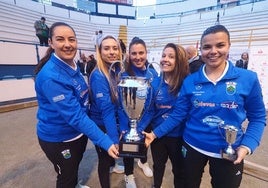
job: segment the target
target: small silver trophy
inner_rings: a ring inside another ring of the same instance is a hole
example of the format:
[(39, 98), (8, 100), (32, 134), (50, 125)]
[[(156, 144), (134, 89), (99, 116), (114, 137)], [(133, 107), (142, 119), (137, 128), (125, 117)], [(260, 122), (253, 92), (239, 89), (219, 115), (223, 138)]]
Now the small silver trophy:
[(235, 150), (232, 148), (232, 144), (234, 144), (236, 142), (237, 138), (238, 130), (239, 132), (238, 128), (232, 125), (226, 125), (222, 127), (224, 129), (225, 133), (225, 139), (228, 145), (227, 148), (223, 149), (221, 153), (223, 159), (226, 159), (231, 161), (235, 161), (237, 159), (237, 155)]
[(148, 96), (148, 92), (150, 89), (150, 79), (143, 77), (127, 76), (121, 78), (118, 87), (120, 102), (129, 119), (130, 125), (130, 131), (123, 135), (122, 139), (120, 140), (119, 147), (119, 156), (126, 157), (141, 158), (146, 156), (145, 150), (146, 152), (145, 139), (143, 135), (137, 131), (137, 121), (141, 118), (144, 111), (145, 102)]

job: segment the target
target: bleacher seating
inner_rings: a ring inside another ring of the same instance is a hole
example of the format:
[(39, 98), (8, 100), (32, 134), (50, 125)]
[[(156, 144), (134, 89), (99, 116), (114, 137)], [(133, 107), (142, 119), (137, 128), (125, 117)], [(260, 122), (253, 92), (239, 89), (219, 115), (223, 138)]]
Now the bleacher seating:
[(73, 27), (76, 32), (80, 48), (89, 49), (94, 49), (94, 44), (92, 41), (92, 37), (95, 33), (96, 30), (103, 30), (104, 33), (111, 34), (118, 37), (119, 30), (119, 26), (110, 25), (94, 24), (88, 22), (69, 19), (64, 17), (55, 16), (50, 14), (45, 14), (38, 12), (34, 10), (30, 10), (11, 4), (6, 3), (0, 1), (0, 40), (8, 40), (21, 42), (25, 42), (38, 43), (38, 39), (35, 35), (35, 31), (33, 26), (35, 21), (41, 18), (41, 16), (45, 16), (47, 25), (49, 26), (53, 23), (58, 21), (62, 21), (68, 23)]
[[(179, 43), (184, 46), (191, 45), (195, 45), (197, 41), (199, 41), (202, 33), (207, 27), (215, 24), (216, 19), (215, 17), (208, 19), (195, 19), (197, 20), (181, 24), (165, 25), (159, 25), (147, 27), (137, 28), (132, 27), (128, 27), (128, 36), (133, 37), (137, 32), (141, 34), (137, 36), (141, 36), (151, 48), (155, 48), (160, 47), (160, 50), (166, 43), (171, 42)], [(220, 18), (220, 23), (226, 26), (229, 30), (231, 34), (232, 46), (237, 47), (246, 46), (250, 43), (255, 46), (262, 45), (268, 45), (268, 15), (266, 10), (258, 12), (239, 14), (235, 16), (230, 14), (230, 16), (226, 15)]]
[[(54, 22), (59, 21), (63, 21), (69, 23), (76, 31), (79, 43), (79, 47), (87, 49), (94, 49), (94, 45), (92, 38), (96, 30), (103, 30), (104, 34), (107, 33), (111, 34), (115, 36), (119, 36), (119, 27), (121, 26), (110, 24), (100, 24), (90, 22), (89, 19), (81, 18), (80, 20), (67, 18), (64, 16), (61, 17), (50, 14), (45, 14), (34, 10), (30, 10), (14, 5), (3, 2), (0, 2), (1, 11), (0, 12), (0, 39), (21, 41), (26, 42), (38, 42), (33, 26), (34, 21), (45, 15), (47, 19), (47, 24), (50, 25)], [(200, 37), (204, 29), (211, 25), (214, 25), (216, 20), (216, 15), (219, 10), (216, 10), (208, 12), (200, 13), (195, 16), (191, 15), (191, 19), (187, 22), (187, 16), (182, 17), (180, 22), (172, 24), (165, 24), (165, 19), (161, 19), (147, 20), (148, 21), (154, 21), (155, 25), (146, 25), (146, 21), (145, 19), (143, 27), (139, 25), (137, 26), (127, 26), (127, 33), (123, 35), (127, 36), (127, 45), (134, 36), (138, 36), (145, 40), (149, 48), (155, 49), (161, 49), (166, 43), (170, 42), (179, 43), (185, 46), (190, 44), (193, 45), (200, 40)], [(261, 11), (252, 11), (250, 5), (242, 5), (245, 7), (232, 7), (225, 10), (220, 10), (220, 23), (226, 26), (231, 32), (231, 36), (233, 40), (232, 46), (239, 46), (248, 45), (249, 41), (251, 45), (268, 44), (268, 40), (266, 34), (268, 31), (268, 15), (265, 10)], [(85, 17), (89, 16), (87, 14), (79, 13)], [(141, 20), (136, 20), (138, 24)], [(236, 16), (233, 12), (237, 12)]]

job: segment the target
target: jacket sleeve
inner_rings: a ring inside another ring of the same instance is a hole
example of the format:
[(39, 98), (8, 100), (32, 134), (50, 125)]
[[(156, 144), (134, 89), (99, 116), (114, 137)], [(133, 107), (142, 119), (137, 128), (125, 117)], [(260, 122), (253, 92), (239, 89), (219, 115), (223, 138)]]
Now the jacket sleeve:
[(153, 131), (155, 135), (159, 138), (163, 137), (177, 126), (182, 126), (184, 121), (186, 119), (191, 106), (191, 102), (188, 98), (186, 92), (187, 84), (183, 84), (180, 92), (178, 97), (177, 98), (176, 102), (172, 108), (172, 111), (167, 119), (161, 124), (156, 128)]
[(145, 130), (152, 120), (154, 115), (154, 110), (152, 107), (151, 110), (149, 110), (145, 111), (141, 119), (138, 123), (138, 124), (137, 128), (139, 132), (141, 132)]
[(112, 101), (110, 93), (110, 89), (109, 84), (105, 77), (102, 75), (98, 74), (97, 70), (96, 73), (92, 74), (90, 81), (90, 86), (92, 94), (92, 98), (93, 97), (101, 112), (101, 114), (107, 133), (116, 145), (117, 144), (119, 143), (119, 137), (117, 125), (116, 120), (116, 106)]
[(41, 87), (44, 94), (53, 106), (58, 112), (68, 125), (72, 126), (73, 128), (86, 135), (91, 139), (94, 144), (98, 145), (106, 150), (108, 150), (113, 143), (97, 126), (87, 115), (85, 111), (82, 108), (73, 90), (72, 86), (61, 83), (59, 80), (48, 80), (43, 82)]
[(249, 122), (245, 133), (242, 140), (241, 145), (244, 145), (250, 148), (252, 153), (256, 148), (258, 146), (259, 146), (260, 142), (266, 123), (266, 112), (263, 100), (263, 98), (260, 84), (257, 77), (256, 73), (254, 73), (254, 83), (250, 84), (252, 86), (251, 90), (249, 94), (245, 99), (245, 109), (247, 114), (247, 118)]

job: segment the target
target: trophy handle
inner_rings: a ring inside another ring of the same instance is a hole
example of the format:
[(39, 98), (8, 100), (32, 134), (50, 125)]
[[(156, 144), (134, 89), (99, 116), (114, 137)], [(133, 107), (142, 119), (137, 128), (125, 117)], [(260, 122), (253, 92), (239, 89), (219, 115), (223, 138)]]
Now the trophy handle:
[[(159, 91), (161, 87), (163, 80), (163, 76), (161, 66), (161, 64), (156, 62), (150, 62), (152, 63), (148, 63), (147, 68), (148, 69), (146, 69), (150, 76), (149, 81), (150, 84), (153, 81), (154, 77), (153, 73), (150, 70), (150, 66), (154, 66), (152, 65), (155, 64), (159, 67), (159, 71), (155, 70), (158, 74), (158, 77), (159, 75), (161, 81), (160, 82), (158, 87), (155, 93), (156, 93), (156, 96)], [(149, 98), (150, 100), (149, 102), (145, 102), (148, 104), (147, 107), (146, 107), (142, 110), (145, 111), (149, 109), (150, 109), (151, 105), (153, 105), (153, 101), (155, 100), (155, 97), (152, 96), (153, 92), (152, 91), (152, 87), (151, 89)], [(141, 118), (139, 120), (143, 117), (141, 115)], [(144, 113), (141, 114), (144, 115)]]
[(122, 62), (118, 60), (118, 61), (113, 62), (110, 66), (108, 71), (110, 76), (111, 74), (112, 76), (111, 72), (114, 67), (115, 69), (116, 77), (115, 79), (117, 84), (119, 83), (121, 76), (121, 75), (124, 71), (125, 70)]
[(146, 68), (147, 71), (150, 76), (149, 77), (149, 81), (152, 82), (154, 78), (154, 76), (152, 72), (150, 70), (150, 66), (153, 66), (153, 64), (157, 64), (159, 68), (159, 73), (156, 69), (155, 71), (159, 74), (157, 75), (162, 77), (162, 70), (160, 64), (160, 63), (155, 62), (151, 62), (150, 64), (149, 62)]

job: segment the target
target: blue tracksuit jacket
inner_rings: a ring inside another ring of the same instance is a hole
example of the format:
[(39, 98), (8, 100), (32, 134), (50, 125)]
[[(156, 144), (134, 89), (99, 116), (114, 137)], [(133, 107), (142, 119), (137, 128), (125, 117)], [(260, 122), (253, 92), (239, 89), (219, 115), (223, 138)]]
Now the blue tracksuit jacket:
[(228, 70), (221, 80), (216, 83), (215, 85), (206, 78), (204, 74), (204, 67), (199, 69), (199, 71), (189, 76), (185, 79), (177, 101), (172, 112), (167, 120), (163, 122), (160, 126), (153, 130), (157, 137), (162, 137), (182, 122), (185, 117), (188, 117), (183, 136), (184, 140), (191, 145), (202, 150), (214, 153), (219, 154), (221, 149), (227, 146), (224, 136), (220, 127), (226, 125), (234, 125), (240, 130), (243, 122), (247, 117), (249, 123), (246, 131), (243, 135), (240, 131), (236, 142), (233, 146), (235, 148), (240, 145), (244, 145), (250, 148), (252, 153), (259, 144), (265, 126), (266, 118), (266, 113), (259, 81), (256, 73), (251, 71), (234, 67), (232, 63), (228, 62)]
[(103, 133), (87, 115), (86, 113), (88, 109), (88, 87), (83, 77), (78, 69), (74, 70), (68, 65), (52, 54), (49, 60), (38, 74), (36, 78), (35, 85), (39, 107), (37, 115), (38, 122), (37, 125), (37, 134), (40, 139), (49, 142), (62, 142), (74, 138), (80, 134), (83, 133), (91, 139), (93, 143), (102, 147), (107, 150), (113, 144), (109, 137), (104, 135)]
[[(143, 131), (148, 125), (149, 123), (152, 127), (152, 130), (156, 128), (168, 118), (170, 113), (172, 112), (172, 108), (176, 102), (177, 98), (178, 97), (173, 95), (168, 92), (169, 86), (168, 84), (163, 81), (161, 77), (160, 77), (153, 79), (152, 86), (152, 92), (153, 92), (151, 100), (147, 100), (146, 103), (145, 113), (142, 118), (138, 125), (138, 127), (139, 131)], [(179, 137), (183, 135), (184, 121), (180, 126), (176, 126), (166, 134), (165, 135), (165, 136), (172, 137)]]
[(119, 136), (117, 124), (116, 119), (117, 108), (117, 104), (113, 103), (111, 99), (109, 83), (104, 74), (99, 71), (99, 69), (95, 69), (91, 74), (89, 81), (91, 95), (90, 93), (90, 100), (91, 104), (89, 112), (89, 115), (94, 122), (103, 130), (104, 130), (113, 141), (116, 144), (120, 143), (119, 142)]

